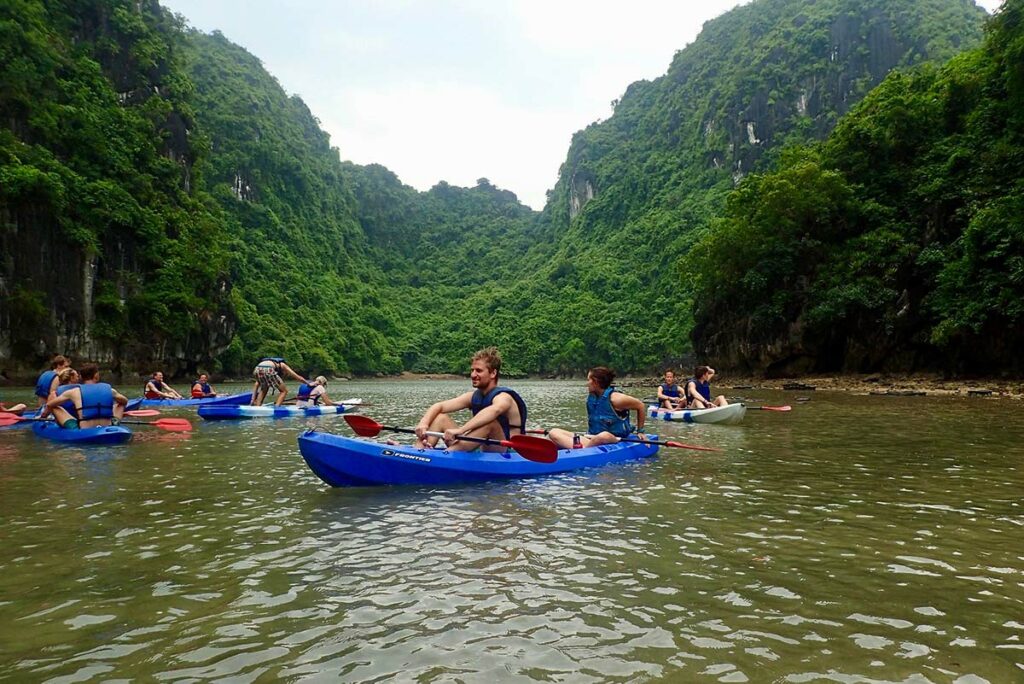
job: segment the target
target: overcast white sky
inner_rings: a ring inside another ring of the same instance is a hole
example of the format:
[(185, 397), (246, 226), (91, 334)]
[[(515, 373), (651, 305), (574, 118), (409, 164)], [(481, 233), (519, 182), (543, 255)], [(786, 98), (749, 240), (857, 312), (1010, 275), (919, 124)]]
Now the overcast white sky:
[[(404, 182), (425, 191), (441, 180), (468, 187), (482, 177), (517, 194), (521, 201), (538, 210), (544, 206), (546, 191), (554, 185), (573, 133), (611, 114), (611, 103), (634, 81), (664, 75), (675, 52), (693, 41), (704, 22), (750, 0), (636, 0), (613, 2), (603, 0), (319, 0), (161, 0), (166, 7), (185, 16), (191, 26), (207, 32), (217, 29), (258, 57), (289, 93), (301, 96), (345, 158), (360, 164), (379, 163), (394, 171)], [(978, 0), (992, 12), (1000, 0)]]

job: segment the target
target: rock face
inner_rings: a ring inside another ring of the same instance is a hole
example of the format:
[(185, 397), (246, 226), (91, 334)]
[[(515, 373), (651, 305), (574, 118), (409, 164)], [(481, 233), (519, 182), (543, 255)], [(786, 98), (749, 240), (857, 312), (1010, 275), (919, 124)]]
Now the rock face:
[[(12, 71), (0, 66), (0, 80), (7, 88), (0, 112), (6, 130), (0, 129), (0, 268), (0, 361), (7, 370), (33, 372), (54, 352), (96, 362), (120, 372), (162, 366), (170, 374), (207, 364), (230, 343), (236, 324), (229, 302), (230, 287), (225, 277), (194, 266), (207, 256), (202, 250), (216, 240), (213, 224), (193, 195), (192, 123), (175, 57), (177, 23), (153, 0), (101, 2), (82, 0), (71, 15), (60, 7), (38, 7), (36, 15), (0, 16), (17, 28), (11, 47)], [(58, 126), (49, 125), (54, 115), (64, 119)]]

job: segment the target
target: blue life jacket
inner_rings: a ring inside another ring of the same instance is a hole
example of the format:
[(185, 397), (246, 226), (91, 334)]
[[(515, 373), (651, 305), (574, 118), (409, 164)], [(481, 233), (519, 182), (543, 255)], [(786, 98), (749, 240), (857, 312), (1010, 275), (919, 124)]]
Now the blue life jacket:
[(58, 374), (56, 370), (50, 370), (42, 373), (37, 380), (35, 391), (35, 395), (44, 399), (48, 397), (51, 385), (53, 380)]
[(113, 417), (114, 399), (113, 387), (106, 383), (91, 383), (79, 385), (82, 398), (82, 407), (80, 420), (108, 419)]
[[(73, 417), (81, 419), (75, 406), (73, 401), (69, 400), (59, 404), (56, 408), (62, 408), (68, 412)], [(70, 385), (61, 385), (56, 388), (55, 392), (56, 396), (61, 394), (69, 389), (82, 386), (78, 384), (72, 384)]]
[(696, 378), (691, 378), (687, 381), (687, 385), (691, 382), (693, 382), (700, 396), (706, 401), (711, 402), (711, 397), (710, 386), (709, 382), (700, 383)]
[(674, 384), (670, 386), (663, 382), (660, 387), (662, 392), (665, 396), (670, 397), (676, 398), (680, 396), (679, 388), (678, 384)]
[(265, 361), (272, 361), (276, 363), (285, 363), (285, 359), (281, 357), (262, 357), (258, 363)]
[[(297, 391), (296, 398), (297, 401), (310, 401), (310, 393), (319, 385), (313, 384), (305, 384), (300, 385)], [(318, 405), (320, 401), (320, 397), (319, 395), (313, 399), (314, 405)]]
[(527, 417), (527, 407), (524, 400), (516, 391), (507, 387), (497, 386), (485, 395), (478, 388), (474, 393), (471, 400), (471, 411), (474, 416), (485, 408), (491, 406), (495, 397), (499, 394), (506, 393), (510, 395), (517, 405), (522, 425), (511, 425), (506, 414), (500, 415), (497, 419), (507, 439), (511, 436), (511, 428), (519, 428), (519, 434), (525, 434), (525, 428)]
[(192, 383), (191, 395), (192, 393), (193, 398), (201, 398), (196, 396), (195, 388), (198, 386), (200, 390), (200, 394), (205, 395), (212, 394), (212, 389), (209, 383), (202, 383), (197, 380)]
[(143, 391), (145, 395), (147, 385), (152, 384), (157, 390), (161, 391), (165, 391), (167, 386), (162, 381), (158, 381), (153, 377), (151, 377), (144, 386)]
[(617, 390), (613, 386), (609, 386), (600, 396), (589, 394), (587, 400), (588, 422), (588, 430), (590, 434), (596, 435), (602, 432), (609, 432), (618, 437), (625, 437), (633, 432), (628, 410), (620, 414), (613, 406), (610, 399), (611, 394)]

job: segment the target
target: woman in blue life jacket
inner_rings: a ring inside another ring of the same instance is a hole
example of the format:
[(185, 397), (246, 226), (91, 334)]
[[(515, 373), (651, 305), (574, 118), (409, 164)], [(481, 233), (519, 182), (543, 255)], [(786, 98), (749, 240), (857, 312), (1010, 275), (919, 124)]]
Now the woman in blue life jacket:
[[(83, 429), (92, 427), (116, 425), (123, 416), (128, 400), (106, 383), (100, 382), (99, 368), (93, 364), (86, 364), (81, 371), (81, 384), (69, 384), (58, 387), (54, 396), (47, 401), (47, 407), (53, 414), (58, 424), (65, 429)], [(68, 380), (77, 380), (77, 377), (69, 377)]]
[[(427, 431), (444, 433), (444, 441), (449, 450), (472, 451), (479, 448), (483, 451), (505, 453), (505, 447), (461, 441), (460, 436), (505, 440), (514, 434), (525, 434), (527, 407), (521, 396), (515, 390), (498, 385), (502, 360), (496, 347), (488, 347), (475, 353), (471, 360), (470, 378), (473, 389), (454, 398), (435, 403), (426, 411), (415, 428), (417, 438), (414, 445), (420, 448), (433, 448), (439, 437), (426, 435)], [(449, 415), (468, 408), (472, 413), (472, 417), (460, 426)]]
[(286, 375), (303, 384), (310, 384), (308, 380), (290, 368), (283, 357), (262, 357), (253, 370), (254, 384), (251, 405), (257, 406), (261, 405), (270, 391), (277, 391), (278, 395), (274, 403), (277, 407), (283, 404), (287, 395), (287, 388), (281, 376)]
[(190, 392), (191, 398), (196, 399), (216, 397), (217, 393), (213, 389), (208, 381), (208, 375), (204, 373), (199, 375), (199, 376), (192, 384)]
[(658, 388), (657, 395), (659, 407), (669, 410), (677, 410), (685, 407), (686, 402), (683, 396), (683, 391), (676, 382), (673, 370), (667, 370), (664, 375), (664, 382)]
[(714, 369), (708, 366), (703, 365), (695, 367), (694, 376), (686, 382), (686, 398), (688, 402), (687, 406), (691, 409), (705, 409), (729, 405), (723, 394), (711, 399), (710, 380), (715, 374)]
[(296, 407), (305, 408), (322, 405), (327, 406), (334, 406), (335, 404), (329, 397), (326, 391), (327, 381), (326, 377), (321, 375), (315, 378), (313, 382), (300, 385), (297, 391), (296, 398)]
[[(558, 428), (549, 431), (549, 439), (564, 449), (596, 446), (616, 443), (635, 432), (640, 439), (646, 441), (643, 429), (646, 416), (646, 405), (641, 400), (618, 391), (612, 384), (616, 374), (606, 367), (600, 366), (591, 369), (588, 373), (588, 396), (587, 400), (588, 422), (588, 435), (581, 435)], [(636, 428), (631, 425), (629, 411), (636, 411)]]
[(55, 355), (51, 363), (49, 370), (45, 371), (38, 377), (35, 389), (35, 395), (38, 400), (38, 406), (43, 407), (58, 385), (58, 376), (60, 372), (70, 367), (70, 363), (68, 359), (62, 355)]
[[(66, 388), (73, 385), (78, 385), (81, 381), (78, 371), (70, 367), (65, 367), (60, 371), (55, 379), (54, 391), (49, 395), (51, 400), (61, 388)], [(44, 403), (42, 407), (37, 414), (36, 418), (47, 418), (53, 413), (48, 403)], [(67, 408), (72, 408), (73, 404), (68, 403)]]

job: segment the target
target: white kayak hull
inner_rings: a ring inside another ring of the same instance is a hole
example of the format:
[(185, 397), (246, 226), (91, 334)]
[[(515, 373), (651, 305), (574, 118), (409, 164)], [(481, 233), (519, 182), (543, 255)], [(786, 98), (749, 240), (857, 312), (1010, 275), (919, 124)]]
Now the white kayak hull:
[(653, 406), (648, 407), (648, 417), (657, 420), (674, 421), (692, 423), (732, 425), (740, 423), (745, 416), (746, 408), (742, 402), (709, 409), (691, 410), (677, 410), (673, 411)]
[(197, 415), (206, 420), (222, 420), (260, 418), (280, 418), (303, 417), (340, 414), (354, 409), (362, 403), (362, 399), (349, 399), (334, 406), (316, 406), (304, 408), (293, 406), (276, 406), (272, 405), (260, 406), (243, 405), (239, 406), (201, 406)]

